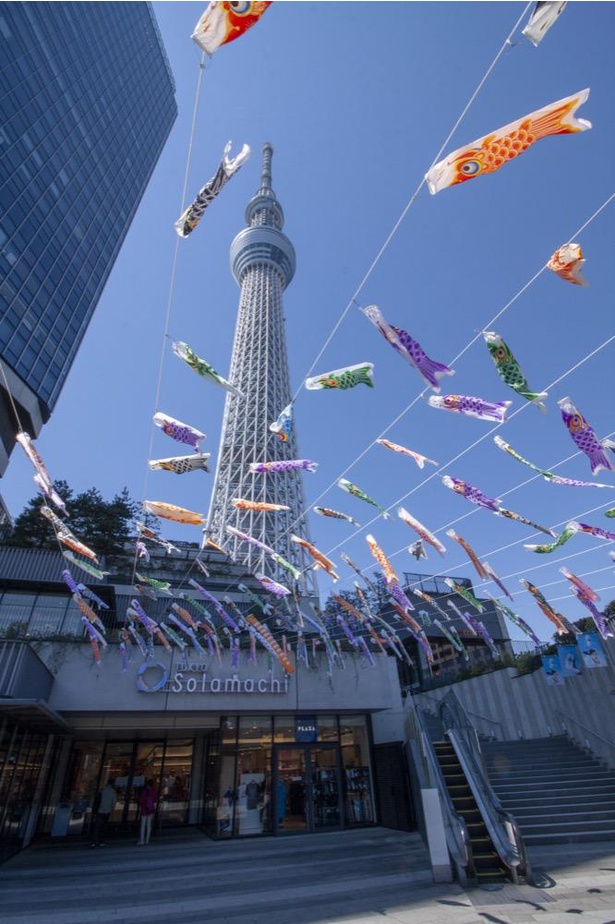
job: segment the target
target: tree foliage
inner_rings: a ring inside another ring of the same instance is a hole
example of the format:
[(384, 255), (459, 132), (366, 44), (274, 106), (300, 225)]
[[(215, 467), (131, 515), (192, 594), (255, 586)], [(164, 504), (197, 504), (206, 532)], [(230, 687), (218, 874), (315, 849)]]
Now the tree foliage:
[[(126, 555), (125, 545), (134, 537), (134, 521), (140, 511), (140, 505), (131, 498), (126, 487), (107, 502), (97, 488), (91, 488), (76, 495), (65, 481), (54, 482), (54, 487), (66, 505), (69, 515), (59, 515), (77, 538), (95, 551), (98, 556), (110, 561)], [(39, 511), (45, 500), (38, 495), (29, 501), (20, 515), (16, 518), (14, 530), (3, 544), (13, 546), (44, 549), (57, 549), (58, 545), (52, 525)]]

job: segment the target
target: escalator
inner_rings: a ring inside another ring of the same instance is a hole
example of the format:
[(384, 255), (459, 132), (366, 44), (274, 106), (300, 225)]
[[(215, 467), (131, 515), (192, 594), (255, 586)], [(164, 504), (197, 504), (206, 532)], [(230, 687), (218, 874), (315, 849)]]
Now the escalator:
[(504, 810), (489, 781), (476, 731), (453, 692), (449, 691), (440, 704), (438, 716), (433, 716), (416, 707), (412, 708), (414, 726), (418, 734), (426, 776), (426, 784), (438, 790), (449, 856), (459, 881), (486, 886), (507, 881), (532, 883), (532, 875), (523, 840), (514, 817)]
[(469, 838), (476, 882), (480, 885), (485, 884), (502, 883), (508, 880), (508, 871), (500, 858), (491, 838), (472, 791), (453, 746), (450, 741), (434, 742), (434, 749), (444, 780), (457, 814), (464, 819)]

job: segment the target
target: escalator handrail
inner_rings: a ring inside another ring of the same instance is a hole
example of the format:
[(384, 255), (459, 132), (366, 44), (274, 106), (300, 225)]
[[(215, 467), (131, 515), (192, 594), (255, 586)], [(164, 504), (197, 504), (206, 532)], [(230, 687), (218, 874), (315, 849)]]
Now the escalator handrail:
[(529, 865), (523, 840), (514, 816), (503, 808), (489, 781), (477, 733), (456, 696), (450, 691), (443, 700), (440, 709), (440, 717), (447, 735), (451, 741), (474, 796), (495, 848), (502, 861), (514, 872), (522, 872), (527, 878), (529, 874)]
[(472, 847), (464, 818), (458, 814), (453, 803), (439, 762), (423, 717), (423, 710), (415, 707), (415, 714), (421, 737), (422, 749), (423, 756), (426, 761), (431, 782), (438, 791), (443, 811), (443, 815), (447, 845), (451, 857), (457, 865), (467, 870), (473, 869)]

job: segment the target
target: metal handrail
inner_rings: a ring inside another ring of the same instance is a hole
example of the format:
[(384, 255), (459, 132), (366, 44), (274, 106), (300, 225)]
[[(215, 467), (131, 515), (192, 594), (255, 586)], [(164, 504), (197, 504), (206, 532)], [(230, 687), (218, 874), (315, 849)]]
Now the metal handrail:
[(473, 870), (474, 866), (471, 843), (465, 821), (462, 816), (458, 814), (453, 803), (423, 717), (423, 711), (415, 706), (414, 711), (416, 724), (420, 733), (423, 757), (427, 765), (430, 782), (438, 791), (443, 812), (443, 816), (447, 846), (452, 859), (459, 871)]
[(615, 753), (615, 743), (606, 738), (599, 733), (589, 728), (577, 719), (565, 713), (560, 709), (555, 709), (554, 713), (560, 716), (565, 720), (575, 724), (585, 732), (591, 735), (608, 746)]
[(477, 732), (454, 693), (450, 690), (443, 700), (440, 711), (440, 717), (448, 737), (452, 744), (473, 794), (494, 846), (501, 860), (510, 870), (514, 881), (518, 881), (519, 874), (523, 874), (528, 882), (532, 876), (523, 840), (514, 816), (504, 809), (492, 788), (488, 778)]
[[(499, 730), (504, 740), (503, 725), (500, 721), (466, 710), (466, 713), (472, 717), (496, 726)], [(439, 710), (445, 697), (435, 697), (426, 692), (420, 694), (422, 699), (426, 699), (431, 703), (435, 704), (437, 710)]]

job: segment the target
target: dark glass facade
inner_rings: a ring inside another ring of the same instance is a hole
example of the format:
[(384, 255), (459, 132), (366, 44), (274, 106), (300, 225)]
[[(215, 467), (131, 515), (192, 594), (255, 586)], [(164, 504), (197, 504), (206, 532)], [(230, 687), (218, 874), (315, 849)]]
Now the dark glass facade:
[[(23, 425), (35, 436), (52, 411), (122, 243), (177, 114), (172, 75), (152, 10), (149, 3), (25, 3), (0, 3), (0, 354)], [(10, 453), (14, 440), (15, 422), (5, 394), (1, 438)]]

